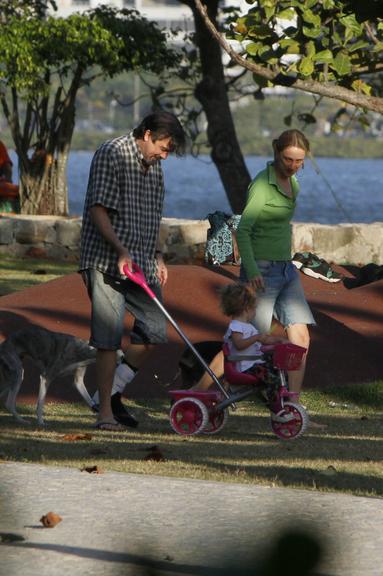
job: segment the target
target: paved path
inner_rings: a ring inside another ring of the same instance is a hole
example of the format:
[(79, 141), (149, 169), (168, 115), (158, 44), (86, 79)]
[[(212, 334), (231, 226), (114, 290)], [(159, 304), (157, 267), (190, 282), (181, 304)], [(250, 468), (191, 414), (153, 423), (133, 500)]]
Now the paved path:
[[(0, 575), (47, 576), (99, 576), (124, 576), (150, 574), (144, 570), (149, 558), (156, 561), (159, 575), (223, 576), (222, 566), (227, 557), (237, 568), (239, 560), (253, 559), (251, 575), (265, 574), (253, 567), (258, 565), (261, 553), (285, 530), (298, 526), (321, 542), (324, 550), (322, 561), (312, 574), (324, 576), (382, 576), (383, 524), (383, 499), (366, 498), (253, 485), (231, 484), (119, 473), (89, 474), (78, 470), (29, 464), (1, 463), (0, 468), (0, 532), (2, 536)], [(54, 529), (43, 528), (39, 521), (40, 517), (50, 511), (58, 513), (63, 519)], [(294, 560), (284, 563), (286, 569), (267, 573), (282, 576), (307, 573), (295, 571)], [(24, 540), (4, 543), (6, 533), (21, 536)], [(234, 576), (241, 572), (233, 568), (226, 573)], [(298, 554), (302, 555), (308, 546), (302, 545)]]

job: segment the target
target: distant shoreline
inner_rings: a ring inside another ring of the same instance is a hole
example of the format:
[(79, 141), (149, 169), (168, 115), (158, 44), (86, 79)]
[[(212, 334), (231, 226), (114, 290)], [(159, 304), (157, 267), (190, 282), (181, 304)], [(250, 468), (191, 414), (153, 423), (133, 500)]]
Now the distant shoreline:
[[(343, 138), (334, 136), (322, 137), (309, 136), (312, 150), (315, 157), (351, 158), (360, 159), (368, 159), (383, 158), (383, 140), (378, 140), (372, 137), (361, 138), (350, 135)], [(102, 142), (113, 138), (119, 136), (124, 133), (123, 128), (121, 131), (112, 133), (98, 132), (75, 132), (72, 140), (71, 151), (95, 151)], [(249, 140), (242, 144), (242, 152), (244, 156), (269, 156), (271, 152), (270, 143), (270, 137), (263, 137), (255, 135)], [(11, 151), (15, 148), (12, 140), (5, 129), (2, 133), (2, 140)], [(210, 154), (209, 148), (201, 148), (200, 154)]]

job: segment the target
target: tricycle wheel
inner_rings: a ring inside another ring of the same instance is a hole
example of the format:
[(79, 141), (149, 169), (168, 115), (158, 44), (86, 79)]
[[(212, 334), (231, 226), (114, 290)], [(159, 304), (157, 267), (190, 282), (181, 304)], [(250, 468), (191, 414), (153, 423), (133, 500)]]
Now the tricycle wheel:
[(289, 402), (284, 402), (284, 409), (286, 412), (294, 415), (295, 418), (285, 423), (281, 423), (271, 420), (271, 426), (274, 432), (279, 438), (287, 440), (297, 438), (303, 434), (307, 429), (309, 418), (307, 413), (302, 405)]
[(186, 397), (175, 402), (171, 408), (170, 413), (170, 424), (175, 432), (181, 435), (194, 435), (203, 431), (209, 421), (209, 415), (206, 406), (198, 399), (190, 397)]
[(219, 432), (225, 425), (227, 421), (229, 413), (227, 407), (225, 409), (215, 412), (210, 413), (208, 422), (206, 426), (202, 432), (205, 434), (215, 434)]

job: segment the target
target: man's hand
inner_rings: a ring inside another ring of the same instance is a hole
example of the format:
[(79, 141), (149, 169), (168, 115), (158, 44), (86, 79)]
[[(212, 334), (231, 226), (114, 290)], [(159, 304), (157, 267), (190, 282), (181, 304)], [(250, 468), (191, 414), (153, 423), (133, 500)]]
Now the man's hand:
[(163, 287), (166, 283), (168, 278), (168, 272), (167, 268), (165, 264), (161, 253), (157, 253), (156, 255), (157, 265), (157, 276), (159, 279), (161, 287), (162, 285)]
[(119, 254), (118, 261), (117, 266), (118, 264), (118, 269), (121, 275), (125, 276), (124, 267), (127, 266), (131, 272), (132, 270), (132, 259), (127, 249), (123, 249)]

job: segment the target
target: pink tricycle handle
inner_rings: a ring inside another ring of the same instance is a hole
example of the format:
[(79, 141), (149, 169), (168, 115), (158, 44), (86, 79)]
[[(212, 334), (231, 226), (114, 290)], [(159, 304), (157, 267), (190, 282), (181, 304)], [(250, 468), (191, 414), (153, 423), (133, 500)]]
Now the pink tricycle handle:
[(135, 263), (133, 261), (132, 266), (132, 272), (126, 264), (123, 269), (124, 273), (129, 279), (137, 284), (143, 288), (149, 296), (149, 297), (153, 299), (157, 299), (154, 293), (148, 285), (144, 274), (140, 267)]

